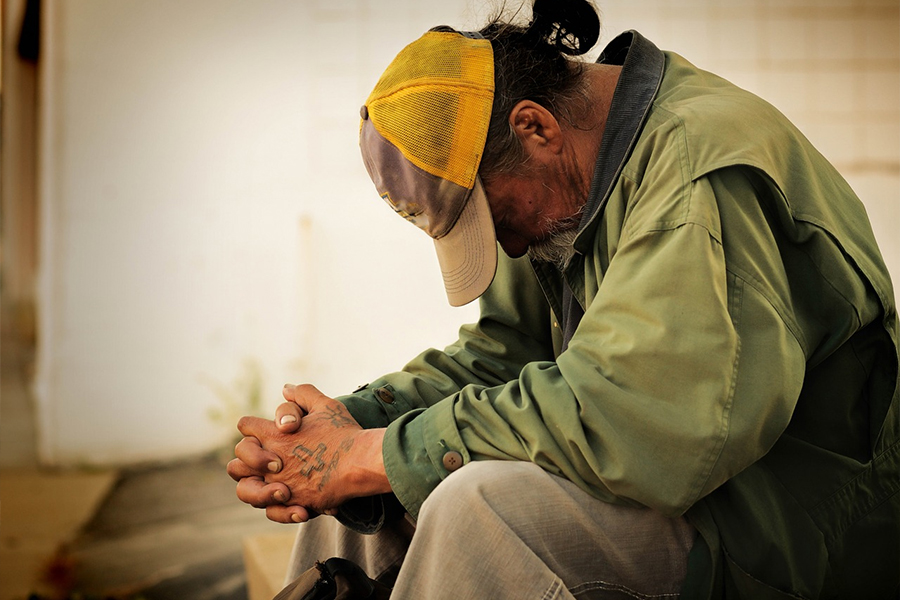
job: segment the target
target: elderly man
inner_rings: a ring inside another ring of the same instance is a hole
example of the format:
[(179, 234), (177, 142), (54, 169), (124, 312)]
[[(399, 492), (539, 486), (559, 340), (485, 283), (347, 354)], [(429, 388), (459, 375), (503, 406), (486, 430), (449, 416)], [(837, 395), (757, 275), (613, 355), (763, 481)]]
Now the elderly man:
[(399, 53), (362, 108), (360, 138), (364, 161), (382, 199), (433, 238), (451, 305), (480, 298), (480, 317), (445, 351), (427, 350), (401, 370), (337, 400), (309, 386), (287, 386), (275, 422), (244, 417), (239, 426), (245, 437), (229, 467), (241, 497), (280, 522), (303, 522), (326, 512), (302, 527), (292, 566), (296, 573), (333, 554), (357, 560), (371, 576), (394, 583), (394, 598), (603, 598), (607, 597), (888, 598), (897, 594), (900, 558), (900, 409), (897, 388), (897, 319), (890, 281), (860, 201), (836, 171), (780, 113), (761, 100), (629, 31), (612, 41), (595, 65), (572, 60), (597, 42), (600, 21), (589, 3), (537, 1), (528, 27), (495, 21), (476, 33), (437, 27)]

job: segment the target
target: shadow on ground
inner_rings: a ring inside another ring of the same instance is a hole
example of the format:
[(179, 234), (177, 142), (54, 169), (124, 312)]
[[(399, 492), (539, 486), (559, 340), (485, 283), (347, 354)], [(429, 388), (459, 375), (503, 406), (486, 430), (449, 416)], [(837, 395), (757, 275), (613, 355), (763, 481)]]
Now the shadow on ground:
[(267, 521), (263, 512), (243, 504), (235, 497), (235, 483), (226, 475), (223, 460), (211, 456), (195, 460), (123, 471), (119, 480), (99, 510), (67, 551), (68, 564), (73, 565), (74, 591), (84, 597), (157, 600), (247, 600), (247, 593), (241, 543), (244, 536), (287, 531), (284, 526)]

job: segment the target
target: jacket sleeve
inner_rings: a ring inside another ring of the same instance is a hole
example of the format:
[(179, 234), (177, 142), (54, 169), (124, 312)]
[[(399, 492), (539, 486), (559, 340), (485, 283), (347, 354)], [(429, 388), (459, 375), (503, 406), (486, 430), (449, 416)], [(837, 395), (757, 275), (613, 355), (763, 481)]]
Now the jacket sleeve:
[[(804, 353), (772, 299), (787, 287), (774, 239), (768, 230), (752, 183), (745, 177), (715, 172), (670, 190), (663, 182), (623, 180), (630, 213), (615, 248), (590, 257), (599, 282), (567, 350), (554, 361), (535, 359), (505, 383), (485, 378), (476, 386), (439, 388), (452, 394), (423, 410), (407, 413), (389, 424), (384, 441), (385, 466), (395, 494), (414, 516), (429, 493), (448, 473), (441, 461), (448, 449), (458, 451), (465, 461), (495, 459), (530, 461), (572, 481), (601, 500), (649, 506), (671, 515), (683, 514), (695, 501), (762, 456), (786, 427), (801, 387), (804, 369)], [(720, 223), (718, 205), (727, 202), (742, 239), (725, 247), (722, 240), (733, 232)]]

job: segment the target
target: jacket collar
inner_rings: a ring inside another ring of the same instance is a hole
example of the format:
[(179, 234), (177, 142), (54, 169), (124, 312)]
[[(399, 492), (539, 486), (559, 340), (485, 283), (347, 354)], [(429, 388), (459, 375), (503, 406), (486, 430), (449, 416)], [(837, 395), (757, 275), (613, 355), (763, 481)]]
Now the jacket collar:
[(575, 243), (576, 250), (583, 255), (590, 250), (591, 236), (587, 232), (595, 228), (612, 189), (633, 149), (658, 91), (665, 67), (665, 57), (662, 51), (636, 31), (631, 30), (620, 34), (603, 51), (597, 61), (602, 64), (619, 65), (623, 67), (615, 90), (595, 166), (590, 190), (583, 214), (579, 235)]
[(635, 31), (627, 31), (616, 38), (606, 47), (598, 59), (598, 63), (623, 66), (614, 94), (594, 169), (592, 182), (575, 245), (576, 253), (563, 275), (551, 264), (532, 261), (534, 271), (553, 311), (558, 317), (562, 335), (562, 351), (566, 349), (584, 313), (584, 281), (583, 256), (591, 251), (593, 236), (610, 193), (633, 149), (658, 91), (665, 67), (665, 56), (654, 44)]

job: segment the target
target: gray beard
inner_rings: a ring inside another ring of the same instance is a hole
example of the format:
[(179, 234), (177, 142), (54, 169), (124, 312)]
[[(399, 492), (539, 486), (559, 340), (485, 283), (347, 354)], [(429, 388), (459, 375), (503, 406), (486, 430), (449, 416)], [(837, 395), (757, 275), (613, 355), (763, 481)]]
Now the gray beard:
[(575, 253), (574, 242), (577, 236), (581, 219), (580, 210), (579, 213), (553, 223), (550, 233), (547, 238), (529, 245), (527, 253), (532, 260), (554, 264), (561, 271), (565, 270)]

